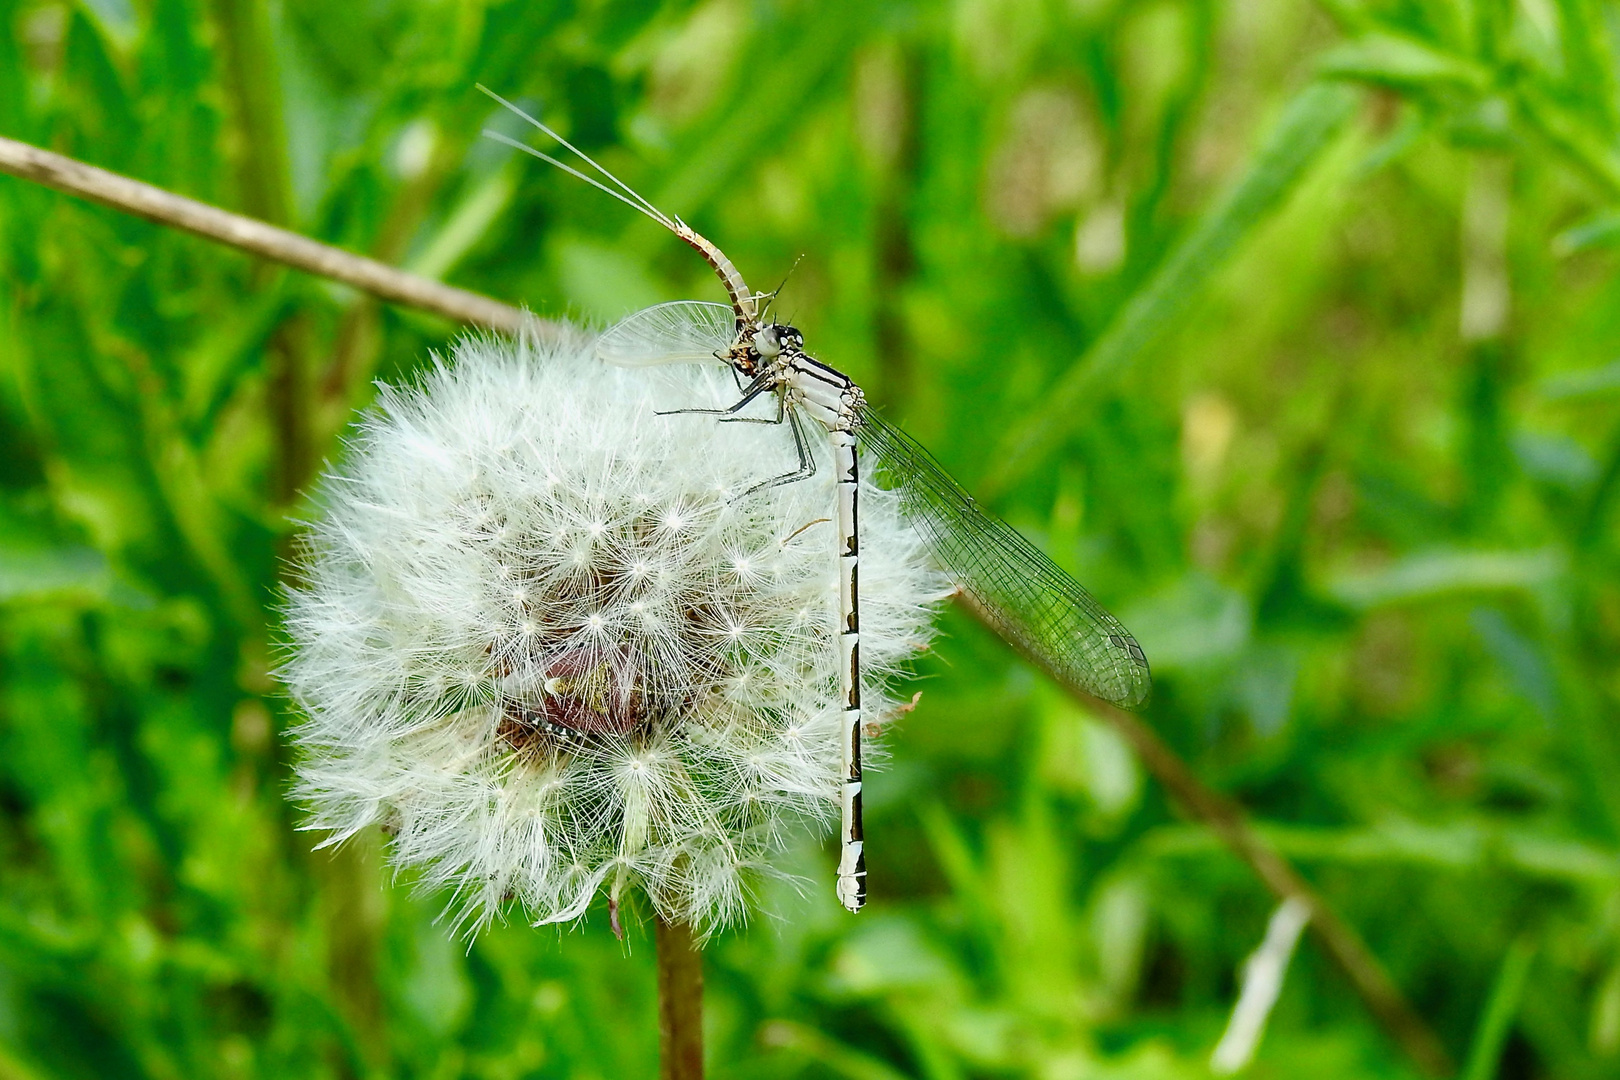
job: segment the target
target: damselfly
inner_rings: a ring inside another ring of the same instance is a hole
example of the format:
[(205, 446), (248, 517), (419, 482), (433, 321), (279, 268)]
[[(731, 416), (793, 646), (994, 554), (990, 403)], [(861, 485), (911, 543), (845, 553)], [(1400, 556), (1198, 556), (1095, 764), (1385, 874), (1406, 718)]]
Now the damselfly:
[(542, 122), (485, 88), (479, 89), (569, 151), (601, 180), (502, 133), (485, 134), (549, 163), (613, 196), (668, 229), (702, 256), (719, 277), (731, 303), (679, 301), (657, 305), (629, 316), (605, 332), (597, 346), (599, 358), (614, 364), (726, 363), (739, 375), (740, 399), (726, 410), (703, 410), (726, 420), (753, 420), (742, 412), (759, 397), (774, 395), (777, 415), (760, 421), (787, 425), (797, 452), (797, 469), (762, 481), (753, 490), (808, 479), (818, 467), (806, 434), (806, 419), (828, 434), (837, 486), (837, 553), (840, 565), (840, 687), (846, 723), (842, 749), (842, 846), (837, 878), (838, 900), (853, 913), (863, 907), (866, 892), (861, 805), (861, 673), (859, 655), (859, 604), (858, 447), (873, 457), (878, 477), (899, 492), (902, 509), (954, 582), (962, 598), (1023, 655), (1055, 677), (1116, 706), (1135, 707), (1146, 701), (1152, 684), (1145, 655), (1130, 633), (1077, 583), (1003, 520), (981, 508), (923, 447), (874, 411), (851, 378), (808, 355), (798, 329), (765, 319), (765, 295), (752, 292), (727, 256), (678, 218), (665, 214)]

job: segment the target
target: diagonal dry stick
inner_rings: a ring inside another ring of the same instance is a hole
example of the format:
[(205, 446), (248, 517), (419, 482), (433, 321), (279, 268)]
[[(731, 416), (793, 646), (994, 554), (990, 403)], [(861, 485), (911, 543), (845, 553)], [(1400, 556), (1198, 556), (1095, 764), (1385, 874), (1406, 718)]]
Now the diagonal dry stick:
[(83, 197), (166, 226), (177, 228), (315, 275), (343, 282), (385, 301), (509, 333), (527, 330), (549, 337), (558, 327), (525, 311), (481, 295), (430, 280), (308, 238), (22, 142), (0, 137), (0, 171)]
[[(526, 330), (548, 336), (559, 332), (559, 325), (488, 297), (444, 285), (310, 239), (14, 140), (0, 138), (0, 171), (19, 176), (315, 274), (350, 284), (383, 300), (509, 333)], [(1358, 934), (1278, 850), (1258, 834), (1239, 805), (1203, 784), (1184, 761), (1141, 718), (1096, 700), (1053, 675), (1064, 689), (1113, 726), (1136, 751), (1145, 765), (1187, 813), (1203, 823), (1280, 899), (1298, 899), (1310, 912), (1310, 925), (1319, 943), (1338, 965), (1376, 1019), (1426, 1075), (1440, 1077), (1455, 1071), (1447, 1052), (1430, 1026), (1412, 1007)]]

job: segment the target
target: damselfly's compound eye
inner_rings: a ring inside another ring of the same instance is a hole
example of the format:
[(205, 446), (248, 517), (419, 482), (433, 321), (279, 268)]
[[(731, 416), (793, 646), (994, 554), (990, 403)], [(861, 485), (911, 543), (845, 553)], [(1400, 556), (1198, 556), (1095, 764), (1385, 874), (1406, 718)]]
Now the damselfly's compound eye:
[(780, 328), (774, 325), (767, 325), (759, 330), (753, 340), (753, 346), (760, 356), (767, 359), (773, 359), (781, 354), (782, 344), (779, 334)]

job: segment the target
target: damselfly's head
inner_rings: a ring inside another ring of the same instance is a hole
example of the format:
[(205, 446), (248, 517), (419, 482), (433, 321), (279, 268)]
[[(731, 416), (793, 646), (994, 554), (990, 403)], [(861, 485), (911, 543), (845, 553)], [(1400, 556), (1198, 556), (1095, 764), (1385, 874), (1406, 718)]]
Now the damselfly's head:
[(752, 342), (754, 350), (760, 357), (768, 362), (775, 359), (786, 350), (803, 351), (803, 336), (795, 327), (782, 324), (767, 324), (757, 331)]

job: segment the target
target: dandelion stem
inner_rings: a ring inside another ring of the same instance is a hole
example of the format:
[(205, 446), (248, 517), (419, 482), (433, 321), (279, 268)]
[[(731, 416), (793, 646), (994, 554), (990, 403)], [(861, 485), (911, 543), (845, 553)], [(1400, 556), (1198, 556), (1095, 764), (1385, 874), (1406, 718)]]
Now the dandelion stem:
[(667, 921), (661, 916), (656, 918), (656, 936), (660, 1038), (660, 1080), (701, 1080), (703, 1075), (702, 1012), (703, 979), (701, 955), (688, 924)]

